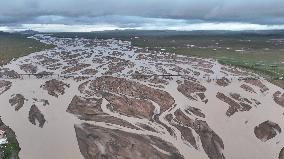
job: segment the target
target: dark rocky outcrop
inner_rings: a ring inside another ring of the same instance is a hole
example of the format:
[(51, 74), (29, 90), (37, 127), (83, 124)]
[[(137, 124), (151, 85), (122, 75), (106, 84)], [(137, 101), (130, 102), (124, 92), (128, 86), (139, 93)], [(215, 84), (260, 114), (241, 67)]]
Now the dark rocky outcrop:
[(102, 99), (92, 98), (86, 98), (78, 96), (74, 96), (67, 110), (67, 112), (74, 114), (83, 116), (86, 115), (90, 116), (91, 115), (95, 115), (106, 114), (101, 110)]
[(14, 95), (10, 100), (9, 98), (9, 103), (12, 104), (10, 105), (15, 107), (15, 111), (16, 111), (20, 110), (23, 106), (25, 101), (26, 100), (24, 96), (20, 94), (18, 94)]
[[(206, 122), (206, 121), (199, 120), (197, 119), (195, 120), (191, 119), (180, 110), (177, 110), (175, 113), (175, 121), (176, 121), (184, 126), (192, 128), (199, 136), (204, 150), (210, 159), (223, 159), (225, 158), (223, 154), (224, 145), (222, 140), (209, 126)], [(191, 134), (190, 136), (191, 140), (193, 136)], [(186, 135), (189, 135), (189, 133), (186, 133)]]
[(230, 80), (224, 77), (220, 79), (217, 79), (216, 83), (220, 86), (225, 87), (229, 85), (231, 83)]
[(30, 122), (35, 125), (36, 125), (36, 120), (39, 124), (39, 128), (40, 127), (42, 128), (44, 125), (46, 121), (44, 116), (41, 112), (36, 105), (32, 105), (29, 112), (29, 117), (28, 117)]
[(22, 64), (24, 65), (20, 65), (20, 69), (26, 72), (27, 73), (35, 74), (37, 71), (37, 66), (35, 66), (32, 64)]
[[(102, 76), (104, 77), (100, 77), (93, 81), (89, 81), (82, 84), (79, 87), (80, 92), (91, 96), (95, 94), (102, 96), (106, 93), (117, 94), (127, 96), (129, 96), (133, 98), (137, 98), (145, 100), (149, 100), (153, 101), (159, 105), (160, 107), (161, 112), (163, 112), (168, 109), (174, 104), (174, 100), (172, 96), (167, 92), (157, 89), (152, 88), (142, 84), (122, 78), (118, 78), (109, 76)], [(89, 88), (87, 88), (87, 84), (89, 84)]]
[(63, 69), (66, 69), (61, 73), (64, 74), (72, 73), (78, 71), (79, 71), (90, 66), (90, 64), (85, 64), (76, 62), (72, 65), (68, 66), (64, 66)]
[(278, 159), (279, 158), (280, 159), (284, 159), (284, 147), (283, 147), (280, 152), (279, 155)]
[(20, 76), (16, 71), (8, 69), (9, 68), (0, 68), (0, 78), (8, 78), (13, 79), (20, 78)]
[(190, 143), (195, 149), (199, 149), (197, 147), (196, 141), (191, 128), (186, 127), (178, 125), (174, 125), (181, 133), (182, 138), (186, 141)]
[(42, 103), (43, 107), (44, 106), (50, 105), (49, 101), (45, 99), (41, 99), (33, 98), (34, 102), (38, 102)]
[(12, 82), (3, 80), (0, 80), (0, 96), (2, 94), (11, 88), (12, 84)]
[(38, 79), (46, 77), (53, 75), (53, 72), (43, 71), (40, 72), (35, 75)]
[(198, 120), (196, 121), (195, 122), (195, 126), (196, 124), (195, 130), (200, 137), (203, 148), (206, 153), (210, 159), (225, 159), (225, 158), (222, 151), (224, 149), (224, 145), (222, 140), (209, 126), (205, 121)]
[(80, 72), (84, 75), (93, 75), (97, 74), (98, 71), (95, 69), (86, 69)]
[(260, 124), (261, 125), (256, 126), (254, 130), (255, 136), (259, 139), (264, 142), (273, 138), (278, 134), (281, 133), (281, 129), (279, 125), (273, 122), (269, 121), (266, 121)]
[(279, 105), (283, 107), (284, 107), (284, 93), (282, 93), (279, 91), (278, 91), (274, 93), (273, 96), (274, 101)]
[(242, 84), (240, 87), (246, 91), (252, 93), (256, 93), (253, 88), (245, 84)]
[(149, 120), (153, 117), (154, 113), (154, 109), (155, 109), (154, 105), (150, 102), (146, 100), (141, 99), (129, 98), (125, 96), (120, 96), (112, 94), (106, 93), (102, 96), (104, 96), (106, 100), (110, 103), (110, 108), (111, 106), (112, 110), (120, 113), (124, 115), (134, 117), (141, 118), (145, 118)]
[(177, 90), (190, 99), (194, 100), (198, 100), (194, 95), (200, 96), (199, 97), (203, 102), (207, 103), (208, 101), (205, 96), (204, 93), (207, 90), (206, 87), (205, 87), (198, 83), (187, 80), (185, 80), (184, 83), (178, 85)]
[(245, 80), (245, 82), (255, 86), (261, 89), (259, 90), (263, 93), (269, 90), (267, 86), (265, 86), (260, 80), (254, 79), (256, 80)]
[(111, 116), (108, 114), (104, 113), (101, 107), (102, 101), (102, 99), (94, 98), (86, 98), (78, 96), (74, 96), (72, 100), (67, 109), (67, 113), (68, 112), (72, 114), (77, 115), (79, 119), (83, 120), (87, 120), (92, 121), (109, 123), (124, 126), (130, 128), (136, 129), (140, 129), (135, 126), (124, 120)]
[(205, 114), (203, 114), (201, 110), (197, 108), (193, 107), (190, 107), (184, 111), (190, 114), (191, 113), (192, 113), (197, 116), (204, 118), (205, 118)]
[(48, 94), (54, 96), (54, 97), (58, 97), (59, 95), (63, 95), (65, 92), (65, 88), (69, 88), (70, 86), (70, 85), (58, 80), (54, 79), (51, 80), (47, 81), (46, 81), (44, 85), (41, 85), (41, 89), (42, 87), (43, 89), (48, 91)]
[(233, 97), (231, 98), (222, 93), (218, 92), (216, 96), (217, 98), (226, 103), (229, 105), (229, 108), (226, 113), (227, 116), (231, 116), (237, 112), (240, 111), (249, 111), (252, 107), (249, 105), (245, 103), (240, 101), (240, 99), (238, 102), (237, 97), (238, 98), (240, 98), (234, 95), (236, 94), (230, 95)]
[[(109, 129), (88, 124), (83, 124), (81, 125), (75, 125), (75, 129), (78, 142), (80, 150), (85, 159), (115, 159), (119, 158), (140, 159), (155, 159), (159, 158), (168, 159), (181, 159), (183, 158), (178, 152), (176, 148), (171, 145), (171, 144), (161, 140), (160, 138), (149, 136), (134, 134), (126, 132), (119, 130), (113, 130)], [(157, 147), (167, 153), (163, 153), (155, 148)]]

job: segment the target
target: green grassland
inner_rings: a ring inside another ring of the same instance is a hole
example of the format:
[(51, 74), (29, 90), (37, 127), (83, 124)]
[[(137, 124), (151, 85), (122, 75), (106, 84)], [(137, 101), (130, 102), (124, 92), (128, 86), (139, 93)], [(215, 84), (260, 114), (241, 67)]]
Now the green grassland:
[(5, 130), (5, 132), (7, 139), (8, 143), (6, 144), (0, 145), (0, 158), (3, 159), (9, 159), (13, 158), (14, 159), (18, 159), (18, 154), (21, 149), (15, 135), (14, 131), (4, 124), (0, 118), (0, 128), (3, 130)]
[(27, 55), (31, 53), (41, 51), (43, 50), (52, 48), (54, 46), (44, 44), (37, 41), (36, 40), (27, 38), (25, 35), (16, 34), (2, 33), (0, 31), (0, 65), (3, 65), (7, 63), (13, 59), (14, 58), (16, 58)]
[(200, 57), (217, 59), (220, 63), (244, 68), (249, 69), (261, 74), (276, 78), (279, 77), (283, 77), (284, 71), (284, 42), (281, 44), (275, 42), (275, 41), (268, 38), (258, 37), (259, 38), (251, 37), (246, 37), (245, 39), (222, 37), (212, 37), (208, 38), (200, 37), (196, 37), (180, 38), (176, 37), (158, 38), (152, 38), (148, 37), (146, 38), (142, 38), (132, 39), (133, 45), (144, 48), (146, 48), (151, 51), (160, 51), (161, 49), (166, 51), (184, 55)]

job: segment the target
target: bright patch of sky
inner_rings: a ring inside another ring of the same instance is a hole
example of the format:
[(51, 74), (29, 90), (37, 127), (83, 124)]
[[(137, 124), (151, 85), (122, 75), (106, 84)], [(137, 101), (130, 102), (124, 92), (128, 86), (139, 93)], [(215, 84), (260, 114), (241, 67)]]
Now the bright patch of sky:
[(178, 23), (174, 25), (167, 25), (159, 24), (161, 25), (149, 24), (145, 24), (140, 26), (134, 27), (121, 27), (113, 25), (102, 24), (94, 25), (75, 25), (53, 24), (22, 24), (21, 26), (15, 27), (0, 27), (0, 31), (10, 31), (8, 32), (19, 31), (27, 30), (29, 29), (41, 32), (88, 32), (95, 31), (118, 30), (124, 30), (128, 29), (145, 30), (170, 30), (185, 31), (208, 30), (229, 30), (233, 31), (254, 30), (275, 30), (284, 29), (284, 25), (267, 25), (257, 24), (235, 23), (206, 23), (186, 24)]

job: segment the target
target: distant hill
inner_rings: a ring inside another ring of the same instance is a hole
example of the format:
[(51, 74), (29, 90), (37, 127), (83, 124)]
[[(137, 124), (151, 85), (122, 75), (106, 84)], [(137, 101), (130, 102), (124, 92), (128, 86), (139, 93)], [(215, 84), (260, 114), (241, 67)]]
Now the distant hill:
[(16, 32), (24, 35), (32, 35), (40, 33), (38, 31), (30, 30), (24, 30), (26, 31), (22, 31)]
[(200, 37), (198, 36), (207, 37), (235, 37), (239, 38), (248, 37), (260, 37), (279, 38), (283, 38), (284, 36), (284, 30), (262, 30), (254, 31), (256, 30), (240, 31), (234, 31), (218, 30), (204, 31), (206, 30), (189, 31), (185, 31), (165, 30), (114, 30), (110, 31), (99, 31), (83, 33), (72, 32), (66, 33), (53, 33), (55, 36), (60, 37), (68, 37), (72, 38), (76, 37), (93, 38), (105, 39), (116, 38), (122, 39), (126, 38), (141, 37), (153, 37), (157, 38), (174, 37), (180, 38), (189, 37)]
[(6, 35), (10, 34), (10, 33), (2, 31), (0, 31), (0, 35)]

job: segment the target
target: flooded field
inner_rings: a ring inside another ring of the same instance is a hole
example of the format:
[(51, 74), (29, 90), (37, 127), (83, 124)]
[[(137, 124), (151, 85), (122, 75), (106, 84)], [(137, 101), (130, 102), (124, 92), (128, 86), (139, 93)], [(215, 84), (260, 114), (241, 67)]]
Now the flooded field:
[(20, 158), (27, 159), (39, 158), (43, 159), (80, 158), (92, 159), (97, 158), (133, 158), (138, 159), (151, 158), (220, 159), (224, 158), (233, 159), (249, 159), (256, 158), (260, 159), (277, 158), (284, 146), (284, 137), (282, 131), (284, 127), (283, 117), (284, 109), (284, 93), (282, 89), (272, 84), (255, 74), (219, 64), (216, 60), (189, 57), (163, 52), (155, 54), (143, 52), (138, 48), (132, 46), (130, 42), (112, 39), (106, 40), (75, 38), (56, 38), (51, 36), (39, 34), (31, 37), (44, 43), (55, 45), (54, 49), (38, 52), (19, 58), (2, 67), (0, 73), (0, 100), (2, 104), (0, 108), (0, 114), (4, 123), (10, 126), (15, 132), (21, 148)]

